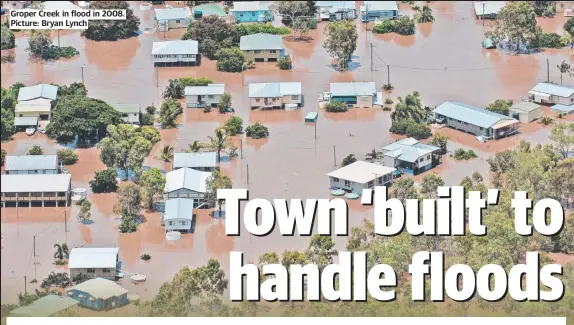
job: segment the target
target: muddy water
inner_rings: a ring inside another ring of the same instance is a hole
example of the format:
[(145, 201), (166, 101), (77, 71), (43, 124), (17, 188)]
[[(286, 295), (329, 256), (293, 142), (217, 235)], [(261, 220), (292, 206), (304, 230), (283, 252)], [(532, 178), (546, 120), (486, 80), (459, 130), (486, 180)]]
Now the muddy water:
[[(226, 85), (226, 90), (233, 96), (233, 106), (246, 125), (259, 121), (269, 127), (270, 137), (264, 140), (234, 138), (234, 143), (243, 149), (242, 157), (221, 164), (222, 171), (233, 179), (234, 187), (250, 188), (251, 197), (274, 198), (320, 198), (329, 196), (327, 173), (347, 155), (352, 153), (361, 158), (373, 148), (379, 148), (397, 139), (388, 132), (390, 125), (389, 113), (376, 109), (357, 109), (341, 114), (326, 113), (317, 106), (317, 93), (329, 90), (329, 82), (352, 81), (375, 81), (380, 88), (389, 79), (396, 89), (388, 96), (393, 99), (416, 90), (420, 92), (425, 105), (435, 106), (448, 99), (483, 106), (499, 97), (519, 101), (536, 82), (547, 79), (546, 65), (548, 59), (550, 80), (559, 81), (558, 64), (564, 60), (573, 61), (566, 50), (553, 50), (534, 55), (509, 55), (481, 49), (483, 34), (493, 23), (474, 20), (471, 2), (433, 2), (436, 22), (417, 26), (416, 36), (373, 35), (365, 31), (365, 25), (356, 20), (359, 39), (350, 72), (337, 72), (330, 65), (331, 61), (322, 46), (325, 22), (309, 33), (309, 41), (286, 40), (285, 44), (294, 61), (294, 71), (281, 71), (272, 64), (258, 64), (256, 68), (241, 74), (216, 72), (215, 62), (203, 58), (201, 67), (169, 68), (154, 68), (149, 57), (153, 41), (181, 38), (182, 29), (114, 42), (95, 42), (83, 39), (78, 32), (60, 32), (60, 44), (75, 46), (81, 53), (79, 57), (54, 63), (32, 62), (25, 51), (27, 39), (23, 34), (17, 36), (16, 63), (2, 65), (2, 87), (18, 81), (30, 84), (42, 82), (70, 83), (84, 80), (91, 96), (118, 103), (159, 104), (162, 92), (169, 79), (183, 76), (206, 77)], [(61, 209), (38, 208), (2, 209), (3, 248), (2, 253), (2, 299), (13, 300), (23, 289), (23, 274), (41, 280), (47, 273), (58, 269), (52, 264), (53, 244), (67, 240), (70, 246), (103, 245), (119, 245), (124, 270), (148, 275), (148, 281), (142, 285), (133, 285), (126, 280), (121, 284), (146, 298), (151, 297), (163, 282), (184, 265), (194, 267), (205, 263), (209, 257), (219, 258), (224, 268), (228, 268), (228, 253), (232, 250), (244, 251), (247, 260), (256, 260), (258, 255), (270, 251), (281, 252), (288, 249), (305, 249), (309, 239), (283, 237), (276, 233), (262, 239), (245, 234), (236, 238), (225, 237), (223, 222), (211, 219), (206, 211), (199, 211), (195, 234), (184, 235), (177, 243), (165, 241), (158, 213), (145, 213), (146, 222), (134, 234), (119, 234), (117, 229), (119, 222), (113, 214), (114, 194), (91, 195), (93, 225), (81, 225), (76, 221), (77, 207), (69, 208), (66, 233)], [(521, 125), (522, 133), (515, 137), (481, 144), (472, 136), (448, 129), (434, 130), (452, 137), (448, 149), (454, 151), (457, 147), (473, 148), (480, 157), (462, 163), (446, 156), (442, 165), (434, 170), (450, 184), (458, 184), (463, 177), (477, 170), (484, 175), (489, 171), (485, 160), (495, 152), (517, 145), (523, 139), (537, 143), (545, 142), (549, 129), (538, 124)], [(186, 109), (177, 128), (161, 131), (162, 141), (155, 146), (144, 164), (168, 170), (170, 164), (157, 159), (162, 146), (168, 144), (180, 151), (195, 140), (206, 142), (216, 126), (222, 125), (229, 116), (214, 112), (207, 114), (195, 109)], [(302, 81), (305, 107), (298, 111), (259, 112), (248, 109), (247, 83), (272, 81)], [(97, 149), (81, 149), (79, 162), (70, 168), (74, 187), (86, 187), (95, 170), (103, 168)], [(39, 144), (50, 154), (60, 146), (40, 135), (29, 137), (18, 135), (14, 140), (1, 145), (11, 154), (25, 154), (32, 145)], [(350, 201), (350, 222), (353, 226), (372, 214), (371, 209)], [(558, 18), (540, 20), (540, 25), (547, 31), (560, 31), (565, 20)], [(153, 26), (151, 11), (139, 11), (139, 4), (132, 2), (135, 12), (142, 20), (141, 29)], [(319, 118), (316, 126), (303, 123), (304, 114), (318, 110)], [(30, 261), (36, 234), (36, 264)], [(340, 249), (344, 249), (345, 237), (336, 237)], [(153, 258), (145, 263), (139, 257), (145, 252)], [(574, 84), (574, 78), (564, 76), (565, 84)], [(401, 11), (411, 14), (407, 6), (401, 5)], [(371, 72), (371, 42), (373, 55)], [(29, 290), (36, 285), (28, 283)]]

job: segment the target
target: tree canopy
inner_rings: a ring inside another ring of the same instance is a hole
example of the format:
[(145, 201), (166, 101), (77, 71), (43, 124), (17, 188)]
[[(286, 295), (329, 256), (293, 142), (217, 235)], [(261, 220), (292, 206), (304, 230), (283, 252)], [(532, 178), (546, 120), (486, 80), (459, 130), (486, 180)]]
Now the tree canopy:
[(529, 1), (512, 1), (500, 10), (497, 16), (497, 23), (493, 32), (488, 32), (486, 37), (492, 37), (495, 42), (507, 41), (511, 49), (517, 51), (521, 48), (519, 46), (534, 47), (537, 42), (536, 38), (542, 31), (537, 29), (536, 14), (533, 7)]
[(343, 20), (342, 21), (330, 22), (325, 29), (325, 39), (322, 45), (330, 56), (338, 59), (340, 68), (343, 69), (347, 69), (353, 53), (354, 53), (357, 47), (357, 42), (358, 36), (355, 24), (351, 21)]
[(124, 39), (139, 35), (138, 34), (139, 30), (140, 20), (134, 13), (127, 1), (91, 1), (91, 9), (126, 9), (126, 19), (116, 20), (90, 20), (86, 30), (82, 31), (82, 35), (89, 39), (97, 41), (115, 41), (119, 39)]
[(234, 25), (228, 23), (224, 20), (214, 15), (209, 15), (197, 20), (195, 20), (191, 23), (183, 37), (184, 40), (191, 39), (199, 42), (199, 53), (211, 59), (216, 59), (216, 55), (219, 50), (231, 47), (239, 43), (239, 39), (237, 31)]
[(513, 100), (510, 100), (498, 99), (486, 106), (486, 110), (494, 112), (503, 115), (507, 116), (509, 112), (509, 108), (513, 105)]
[(53, 110), (52, 118), (47, 127), (47, 133), (51, 138), (55, 138), (59, 140), (72, 140), (75, 136), (79, 136), (80, 140), (92, 137), (96, 137), (100, 138), (105, 136), (107, 126), (112, 125), (116, 125), (122, 122), (120, 113), (110, 106), (101, 100), (83, 96), (66, 96), (59, 99)]

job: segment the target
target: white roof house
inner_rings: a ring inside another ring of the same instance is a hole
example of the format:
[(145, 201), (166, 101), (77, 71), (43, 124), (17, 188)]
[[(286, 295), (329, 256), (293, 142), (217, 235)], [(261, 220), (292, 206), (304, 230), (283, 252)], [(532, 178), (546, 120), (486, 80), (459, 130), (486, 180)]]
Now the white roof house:
[(58, 160), (57, 155), (24, 155), (18, 156), (10, 155), (5, 157), (5, 171), (16, 171), (39, 170), (50, 170), (58, 168)]
[(528, 92), (531, 94), (542, 94), (551, 95), (555, 96), (568, 98), (574, 94), (574, 88), (548, 83), (539, 83)]
[(183, 152), (181, 153), (175, 153), (173, 161), (173, 169), (186, 168), (217, 168), (217, 152), (195, 152), (187, 153)]
[(269, 10), (269, 1), (237, 1), (233, 2), (233, 9), (230, 11), (243, 12), (258, 11), (262, 11)]
[(364, 5), (360, 7), (360, 11), (362, 12), (369, 11), (398, 11), (398, 5), (396, 1), (364, 1)]
[(5, 174), (1, 176), (1, 193), (26, 193), (33, 192), (31, 193), (52, 192), (67, 192), (70, 190), (71, 174), (11, 174), (9, 175)]
[(34, 86), (20, 88), (18, 95), (18, 103), (23, 103), (31, 105), (50, 105), (52, 100), (56, 100), (58, 91), (58, 87), (53, 85), (45, 84), (39, 84)]
[(206, 193), (206, 183), (207, 179), (211, 176), (211, 172), (204, 172), (189, 168), (182, 168), (166, 173), (166, 181), (164, 189), (164, 193), (169, 193), (181, 189), (187, 189), (195, 192), (202, 193)]
[(408, 162), (415, 162), (421, 157), (441, 150), (441, 148), (424, 144), (413, 138), (408, 138), (399, 140), (383, 148), (383, 154), (386, 156), (399, 159), (400, 160)]
[(376, 87), (375, 82), (343, 82), (339, 83), (330, 83), (330, 90), (331, 96), (374, 96), (376, 93)]
[(193, 221), (194, 200), (186, 198), (176, 198), (167, 200), (165, 204), (165, 208), (163, 216), (163, 221), (178, 220), (186, 220)]
[(171, 41), (153, 42), (152, 51), (152, 55), (198, 55), (198, 42), (193, 40), (174, 40), (176, 41)]
[(189, 96), (210, 95), (223, 95), (225, 92), (225, 84), (210, 84), (206, 86), (187, 86), (184, 88), (184, 92), (185, 96)]
[(155, 20), (158, 21), (181, 20), (190, 19), (192, 14), (190, 7), (182, 7), (180, 8), (167, 8), (155, 9)]
[(383, 175), (392, 174), (396, 169), (391, 167), (388, 167), (368, 162), (362, 161), (357, 161), (353, 163), (344, 167), (338, 169), (327, 174), (327, 176), (340, 179), (345, 180), (359, 184), (365, 184), (375, 180)]
[(70, 1), (45, 1), (41, 3), (41, 5), (42, 9), (53, 10), (57, 10), (55, 9), (61, 10), (65, 9), (70, 10), (74, 9), (75, 10), (79, 10), (83, 9), (81, 7), (76, 5)]
[(240, 37), (240, 48), (242, 51), (259, 50), (284, 50), (283, 40), (281, 35), (268, 34), (264, 33), (256, 33), (258, 34), (246, 35)]
[(281, 97), (283, 96), (300, 95), (302, 94), (301, 82), (283, 82), (279, 83), (250, 83), (248, 93), (249, 91), (249, 98)]
[(102, 278), (94, 278), (81, 283), (67, 290), (68, 291), (76, 290), (82, 292), (86, 293), (95, 298), (100, 299), (108, 299), (108, 298), (120, 296), (127, 293), (128, 291), (113, 281)]
[(70, 269), (97, 268), (116, 268), (117, 264), (119, 248), (117, 247), (106, 248), (92, 247), (79, 247), (75, 248), (72, 248), (69, 258), (68, 267)]
[(506, 1), (482, 1), (480, 2), (474, 2), (474, 8), (476, 16), (480, 17), (483, 16), (494, 16), (498, 14), (505, 6), (506, 5)]

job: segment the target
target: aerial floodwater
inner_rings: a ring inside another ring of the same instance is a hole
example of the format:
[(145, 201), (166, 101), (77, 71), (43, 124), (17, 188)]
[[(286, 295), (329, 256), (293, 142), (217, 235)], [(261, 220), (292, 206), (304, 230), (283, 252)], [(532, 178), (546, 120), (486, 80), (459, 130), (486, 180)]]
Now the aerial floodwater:
[[(343, 113), (330, 113), (318, 107), (317, 95), (328, 90), (330, 82), (375, 81), (378, 90), (390, 80), (395, 90), (383, 96), (394, 99), (418, 91), (425, 106), (435, 107), (446, 101), (457, 102), (483, 107), (497, 99), (511, 99), (518, 103), (534, 85), (547, 79), (560, 82), (560, 71), (555, 67), (565, 61), (574, 65), (574, 57), (568, 48), (543, 50), (539, 53), (518, 55), (481, 48), (485, 32), (492, 28), (494, 22), (477, 20), (471, 1), (439, 1), (430, 3), (435, 19), (433, 23), (417, 24), (415, 35), (375, 34), (370, 31), (374, 26), (355, 19), (359, 41), (348, 71), (341, 72), (332, 67), (330, 57), (322, 46), (327, 22), (320, 22), (304, 41), (285, 38), (285, 50), (293, 58), (292, 71), (281, 70), (273, 63), (257, 63), (256, 68), (240, 73), (218, 72), (215, 62), (203, 56), (199, 67), (154, 67), (150, 57), (154, 41), (181, 39), (185, 29), (145, 33), (146, 28), (154, 28), (153, 10), (140, 10), (140, 2), (130, 1), (131, 8), (141, 21), (139, 36), (111, 42), (87, 40), (79, 30), (51, 31), (54, 44), (76, 47), (80, 56), (48, 62), (31, 58), (27, 52), (28, 38), (24, 32), (16, 32), (16, 48), (12, 50), (14, 62), (2, 64), (1, 86), (6, 89), (16, 82), (32, 85), (40, 83), (67, 85), (76, 82), (84, 82), (90, 96), (107, 102), (159, 107), (163, 100), (162, 93), (171, 79), (182, 77), (204, 77), (225, 85), (232, 98), (232, 106), (245, 125), (260, 122), (270, 128), (267, 139), (233, 138), (235, 145), (241, 148), (241, 157), (219, 163), (221, 171), (232, 179), (234, 188), (248, 188), (251, 198), (317, 199), (330, 197), (328, 173), (336, 169), (344, 157), (353, 153), (360, 161), (376, 147), (377, 151), (401, 137), (390, 133), (390, 112), (375, 108), (353, 109)], [(147, 275), (146, 283), (133, 283), (127, 278), (120, 281), (121, 285), (144, 298), (153, 298), (162, 283), (171, 279), (174, 273), (186, 265), (191, 268), (204, 265), (209, 258), (217, 258), (225, 270), (229, 270), (229, 251), (243, 251), (246, 261), (255, 260), (263, 253), (306, 249), (309, 237), (283, 237), (277, 231), (265, 237), (255, 237), (244, 231), (237, 237), (226, 237), (224, 220), (210, 217), (210, 210), (198, 210), (195, 232), (175, 241), (167, 241), (159, 212), (144, 212), (145, 222), (133, 233), (119, 233), (119, 221), (112, 208), (118, 197), (115, 193), (90, 194), (92, 224), (81, 224), (76, 218), (79, 212), (79, 206), (52, 208), (31, 207), (2, 208), (1, 294), (4, 300), (15, 300), (26, 284), (30, 292), (51, 272), (64, 272), (68, 267), (53, 265), (54, 243), (66, 243), (71, 247), (95, 245), (120, 246), (119, 256), (123, 271)], [(522, 139), (535, 144), (546, 142), (551, 128), (536, 122), (521, 126), (520, 134), (499, 140), (482, 143), (472, 135), (448, 128), (432, 129), (450, 137), (449, 152), (464, 147), (473, 149), (478, 158), (460, 162), (445, 154), (439, 166), (431, 171), (440, 175), (448, 185), (458, 185), (463, 178), (478, 170), (486, 179), (490, 172), (487, 159), (499, 151), (518, 146)], [(208, 142), (216, 127), (223, 124), (229, 117), (216, 111), (205, 113), (200, 109), (184, 109), (177, 128), (160, 130), (162, 140), (155, 145), (143, 165), (170, 171), (170, 164), (158, 158), (164, 145), (171, 145), (175, 152), (181, 152), (195, 141)], [(300, 110), (259, 111), (250, 109), (247, 84), (259, 82), (284, 82), (301, 81), (304, 101)], [(96, 170), (105, 169), (97, 148), (78, 148), (79, 161), (67, 168), (72, 176), (72, 188), (88, 188)], [(41, 146), (46, 154), (55, 154), (62, 146), (40, 132), (30, 136), (18, 132), (12, 140), (1, 143), (9, 155), (24, 155), (35, 145)], [(349, 199), (350, 227), (360, 224), (364, 218), (372, 218), (373, 209)], [(561, 32), (566, 19), (559, 15), (552, 18), (537, 18), (545, 32)], [(315, 127), (303, 120), (308, 112), (319, 112)], [(335, 243), (343, 249), (347, 238), (334, 236)], [(413, 10), (401, 2), (399, 11), (411, 15)], [(574, 85), (574, 77), (563, 74), (564, 84)], [(181, 7), (185, 1), (166, 1), (174, 7)], [(139, 257), (143, 254), (152, 255), (151, 261), (144, 261)], [(428, 172), (413, 177), (418, 184)], [(574, 121), (573, 113), (565, 120)], [(356, 1), (357, 9), (363, 1)]]

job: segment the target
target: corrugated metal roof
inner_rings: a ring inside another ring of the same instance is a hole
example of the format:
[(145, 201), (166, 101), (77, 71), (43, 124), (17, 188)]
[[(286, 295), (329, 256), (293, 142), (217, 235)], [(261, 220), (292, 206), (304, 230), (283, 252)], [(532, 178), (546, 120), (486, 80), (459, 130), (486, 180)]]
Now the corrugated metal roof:
[(58, 87), (52, 85), (46, 84), (40, 84), (33, 86), (20, 88), (18, 95), (18, 102), (32, 100), (38, 98), (45, 98), (51, 100), (55, 100), (57, 97)]
[(174, 41), (153, 42), (152, 55), (166, 55), (189, 54), (198, 54), (198, 42), (193, 40), (178, 40)]
[(574, 93), (574, 88), (572, 88), (565, 86), (560, 86), (555, 84), (547, 83), (540, 83), (535, 86), (535, 87), (531, 89), (531, 91), (549, 94), (552, 95), (563, 97), (569, 97), (573, 95)]
[(207, 152), (185, 153), (175, 153), (173, 161), (173, 168), (185, 168), (183, 167), (192, 168), (208, 167), (210, 168), (217, 166), (217, 152)]
[(260, 11), (269, 10), (269, 2), (267, 1), (235, 1), (237, 2), (233, 2), (233, 11), (241, 12), (248, 11)]
[(128, 291), (113, 281), (101, 278), (94, 278), (81, 283), (67, 290), (68, 291), (75, 290), (83, 292), (88, 294), (95, 298), (104, 299), (120, 296), (127, 293)]
[(279, 97), (289, 95), (301, 95), (301, 82), (284, 82), (282, 83), (253, 83), (249, 84), (249, 98), (270, 97)]
[(346, 166), (338, 169), (332, 172), (327, 174), (327, 176), (342, 179), (361, 184), (364, 184), (374, 180), (378, 177), (389, 174), (395, 171), (397, 169), (390, 167), (388, 167), (363, 161), (358, 161)]
[(316, 5), (317, 7), (326, 8), (335, 8), (350, 9), (354, 9), (356, 8), (355, 1), (316, 1)]
[(568, 114), (574, 112), (574, 105), (568, 105), (556, 104), (552, 106), (551, 105), (551, 110), (553, 110), (561, 112)]
[(54, 9), (81, 10), (82, 8), (76, 5), (69, 1), (45, 1), (41, 3), (42, 9), (54, 10)]
[(77, 247), (72, 249), (69, 258), (68, 267), (69, 269), (84, 268), (116, 268), (119, 249), (118, 247)]
[(29, 305), (18, 308), (10, 312), (10, 315), (25, 317), (48, 317), (65, 310), (80, 303), (76, 300), (66, 296), (61, 296), (53, 294), (49, 294), (33, 302)]
[(58, 160), (57, 155), (26, 155), (16, 156), (10, 155), (5, 157), (5, 170), (10, 171), (35, 170), (43, 170), (58, 169)]
[(155, 9), (155, 21), (174, 20), (182, 20), (186, 19), (191, 18), (192, 13), (190, 7), (184, 7), (180, 8), (167, 8)]
[(261, 33), (256, 34), (241, 36), (240, 41), (240, 49), (244, 51), (247, 50), (280, 50), (284, 49), (283, 43), (281, 35), (277, 35)]
[(17, 126), (37, 126), (39, 118), (37, 117), (15, 117), (14, 121), (14, 125)]
[(396, 1), (364, 1), (364, 5), (359, 9), (362, 11), (398, 11), (398, 6)]
[(51, 106), (50, 104), (40, 105), (32, 105), (28, 104), (25, 102), (17, 104), (16, 104), (15, 108), (15, 112), (17, 113), (32, 112), (50, 112), (51, 110)]
[(330, 90), (331, 96), (374, 96), (376, 92), (376, 87), (375, 82), (344, 82), (340, 83), (330, 83)]
[(108, 104), (111, 106), (117, 111), (123, 113), (140, 113), (141, 111), (141, 106), (138, 104)]
[(206, 193), (206, 180), (211, 176), (211, 172), (203, 172), (199, 171), (189, 168), (182, 168), (166, 173), (166, 183), (164, 189), (164, 193), (168, 193), (180, 189), (188, 189), (200, 193)]
[(171, 199), (167, 200), (165, 204), (165, 208), (163, 218), (164, 221), (176, 219), (184, 219), (193, 220), (193, 210), (194, 200), (192, 199), (180, 198)]
[(505, 6), (505, 1), (485, 1), (483, 2), (475, 2), (474, 5), (475, 14), (478, 16), (486, 15), (497, 15)]
[(519, 103), (514, 105), (509, 108), (509, 109), (514, 110), (519, 110), (523, 112), (530, 112), (534, 110), (539, 109), (541, 106), (538, 104), (531, 102), (521, 102)]
[(185, 96), (202, 95), (221, 95), (225, 93), (225, 84), (210, 84), (206, 86), (187, 86), (184, 88), (184, 92)]
[(71, 174), (13, 174), (7, 175), (1, 175), (1, 193), (13, 193), (32, 192), (36, 193), (45, 192), (67, 192), (70, 188)]
[(489, 128), (501, 120), (505, 119), (507, 120), (512, 118), (500, 114), (488, 111), (484, 109), (472, 106), (467, 104), (456, 102), (445, 102), (435, 108), (433, 112), (447, 117), (453, 119), (465, 122), (469, 124), (485, 128)]
[(430, 154), (434, 151), (440, 150), (439, 147), (432, 146), (421, 143), (417, 140), (412, 138), (407, 138), (395, 142), (383, 148), (384, 154), (393, 157), (398, 158), (403, 161), (411, 162), (415, 162), (419, 157)]

